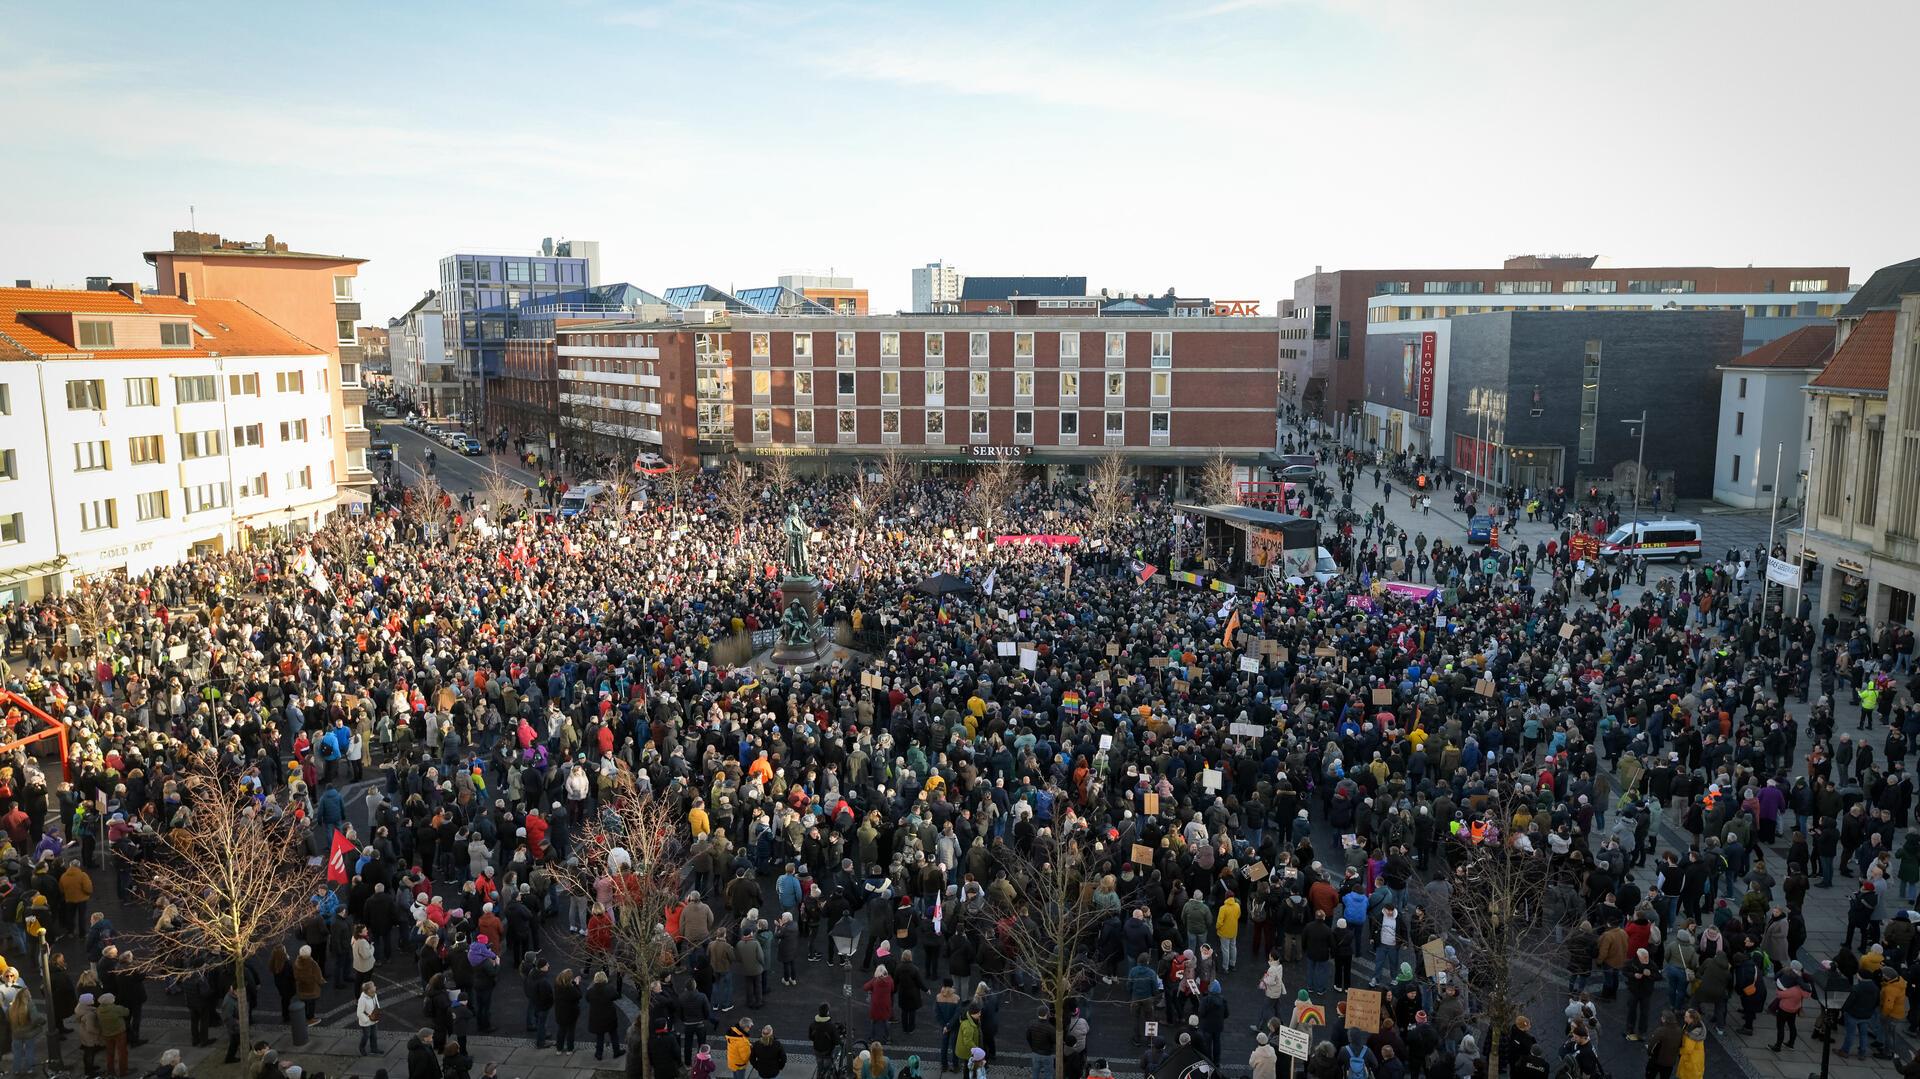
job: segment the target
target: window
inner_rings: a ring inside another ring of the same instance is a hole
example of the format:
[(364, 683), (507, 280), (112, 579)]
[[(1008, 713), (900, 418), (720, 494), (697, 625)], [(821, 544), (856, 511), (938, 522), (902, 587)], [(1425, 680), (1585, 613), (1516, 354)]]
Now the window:
[(1025, 399), (1029, 400), (1033, 397), (1035, 381), (1034, 374), (1031, 370), (1020, 370), (1013, 373), (1014, 395), (1016, 399)]
[(152, 377), (140, 377), (125, 379), (126, 402), (129, 407), (152, 406), (158, 405), (157, 388), (157, 379)]
[(1067, 410), (1059, 413), (1059, 434), (1063, 437), (1078, 437), (1078, 423), (1079, 415), (1077, 411)]
[(192, 344), (191, 337), (192, 333), (190, 323), (161, 323), (160, 328), (161, 346), (165, 348), (190, 348)]
[(1589, 464), (1594, 462), (1598, 423), (1598, 400), (1602, 350), (1602, 343), (1597, 340), (1590, 340), (1585, 343), (1579, 426), (1578, 463)]
[(178, 404), (200, 403), (218, 400), (218, 385), (216, 377), (211, 375), (199, 376), (177, 376), (175, 380), (176, 400)]
[(276, 391), (280, 393), (304, 393), (304, 371), (276, 372), (275, 379)]
[(1023, 331), (1014, 333), (1015, 348), (1014, 353), (1016, 359), (1025, 359), (1029, 360), (1034, 359), (1035, 333)]
[(811, 359), (813, 354), (812, 349), (813, 337), (812, 333), (795, 333), (793, 337), (793, 355), (796, 360), (803, 359)]
[(251, 497), (265, 497), (268, 493), (266, 473), (260, 473), (250, 478), (241, 480), (237, 493), (238, 497), (244, 498)]
[(1105, 393), (1108, 398), (1124, 398), (1126, 390), (1126, 375), (1123, 371), (1107, 372), (1105, 379)]
[(529, 266), (526, 262), (516, 261), (509, 261), (504, 264), (505, 280), (509, 282), (526, 282), (530, 280)]
[(837, 417), (838, 432), (843, 436), (853, 435), (857, 428), (856, 412), (852, 409), (839, 409)]
[(352, 362), (342, 362), (339, 367), (341, 385), (346, 386), (358, 386), (360, 382), (360, 365)]
[(1150, 435), (1164, 437), (1170, 435), (1170, 412), (1162, 411), (1158, 411), (1150, 413)]
[(17, 455), (14, 449), (2, 449), (0, 453), (0, 480), (13, 480), (18, 478), (17, 465)]
[(972, 360), (985, 361), (990, 356), (989, 345), (989, 335), (985, 332), (969, 332), (969, 355)]
[(1641, 281), (1629, 280), (1626, 292), (1641, 294), (1668, 293), (1690, 293), (1695, 291), (1695, 281), (1672, 279), (1668, 280), (1647, 280)]
[(1075, 371), (1060, 371), (1059, 376), (1059, 396), (1064, 399), (1070, 398), (1077, 399), (1079, 392), (1079, 373)]
[(1332, 320), (1332, 305), (1316, 305), (1313, 309), (1313, 328), (1312, 335), (1314, 340), (1325, 340), (1330, 338)]
[(881, 355), (883, 359), (898, 359), (900, 354), (900, 333), (893, 331), (887, 331), (880, 334)]
[(989, 375), (985, 372), (971, 372), (969, 376), (969, 391), (971, 399), (977, 403), (984, 403), (989, 395)]
[(232, 430), (232, 440), (231, 444), (234, 448), (253, 447), (261, 446), (263, 442), (263, 424), (256, 423), (251, 425), (235, 426)]
[(545, 283), (550, 281), (552, 265), (546, 262), (535, 262), (532, 266), (534, 283)]
[(794, 381), (796, 397), (810, 398), (813, 394), (814, 376), (811, 370), (795, 371)]
[(1410, 292), (1410, 282), (1404, 281), (1380, 281), (1375, 284), (1374, 295), (1385, 295), (1406, 294)]
[(1740, 479), (1741, 467), (1741, 455), (1736, 454), (1732, 456), (1731, 469), (1731, 482), (1737, 483)]
[(0, 383), (0, 416), (8, 415), (12, 414), (10, 389), (10, 385), (4, 383)]
[(1744, 435), (1744, 412), (1736, 412), (1735, 419), (1735, 436)]
[[(351, 319), (341, 319), (336, 322), (338, 343), (345, 344), (352, 344), (357, 342), (354, 324)], [(497, 327), (498, 323), (489, 323), (489, 325)]]
[(1162, 365), (1160, 361), (1170, 361), (1172, 356), (1172, 340), (1173, 334), (1169, 331), (1156, 331), (1152, 333), (1151, 348), (1151, 354), (1156, 366)]
[(944, 404), (945, 373), (941, 370), (927, 370), (925, 374), (925, 395), (928, 404)]
[(76, 324), (76, 336), (77, 346), (82, 349), (105, 349), (112, 348), (114, 344), (113, 324), (109, 322), (99, 321), (81, 321)]
[(1422, 292), (1430, 294), (1482, 294), (1486, 289), (1484, 282), (1466, 281), (1428, 281), (1423, 283)]
[(181, 433), (180, 438), (183, 461), (221, 455), (222, 451), (221, 444), (221, 433), (215, 430)]
[(167, 517), (167, 491), (161, 490), (136, 495), (136, 512), (138, 521), (147, 521)]
[(836, 386), (837, 394), (843, 398), (851, 398), (855, 396), (855, 377), (854, 372), (848, 371), (837, 372)]
[(1105, 336), (1105, 357), (1110, 360), (1117, 359), (1124, 359), (1126, 355), (1126, 335), (1122, 332), (1108, 332)]
[(1117, 410), (1105, 411), (1104, 426), (1106, 436), (1111, 437), (1123, 436), (1125, 428), (1124, 420), (1125, 412)]
[(1744, 400), (1747, 396), (1748, 380), (1747, 376), (1738, 378), (1737, 393), (1737, 397)]
[(1562, 282), (1560, 290), (1564, 293), (1578, 293), (1609, 294), (1618, 292), (1618, 282), (1613, 280), (1582, 280)]
[[(222, 508), (228, 505), (228, 485), (224, 482), (214, 482), (182, 488), (183, 498), (183, 513), (187, 515)], [(289, 477), (300, 476), (303, 482), (297, 485), (290, 483), (290, 489), (303, 489), (310, 484), (310, 468), (303, 468), (297, 473), (289, 473)]]
[(1822, 292), (1829, 291), (1830, 279), (1797, 279), (1790, 282), (1788, 292)]
[(143, 436), (134, 436), (129, 439), (129, 461), (135, 465), (164, 462), (164, 440), (162, 435), (155, 434)]
[(896, 370), (882, 370), (880, 374), (880, 391), (883, 398), (898, 398), (900, 389), (900, 372)]
[(925, 427), (926, 433), (930, 438), (944, 435), (944, 410), (936, 408), (928, 410), (925, 414)]
[(989, 413), (984, 410), (974, 410), (969, 413), (969, 429), (970, 435), (983, 439), (989, 434)]
[(81, 531), (96, 531), (117, 527), (117, 505), (113, 498), (91, 500), (80, 504)]
[(764, 332), (753, 332), (750, 336), (750, 354), (752, 358), (763, 359), (770, 357), (770, 333)]
[(751, 374), (751, 393), (756, 400), (764, 399), (770, 396), (771, 386), (771, 372), (766, 370), (753, 370)]
[(944, 358), (944, 332), (927, 332), (924, 339), (925, 358), (930, 361)]
[(67, 405), (70, 410), (86, 410), (99, 411), (105, 409), (104, 380), (71, 380), (66, 383), (66, 391)]
[(307, 440), (307, 420), (302, 419), (287, 421), (282, 421), (279, 426), (279, 435), (281, 443), (292, 442), (303, 442)]
[(18, 543), (23, 541), (24, 531), (24, 514), (17, 512), (0, 516), (0, 543)]
[[(311, 485), (311, 466), (307, 466), (300, 469), (290, 471), (285, 474), (285, 486), (290, 491), (310, 489)], [(190, 503), (189, 512), (193, 511)]]
[(881, 428), (883, 437), (890, 436), (897, 438), (900, 432), (901, 413), (896, 409), (886, 409), (881, 411)]
[(1500, 281), (1495, 284), (1494, 293), (1499, 294), (1532, 294), (1551, 293), (1553, 289), (1552, 283), (1547, 281)]
[(1076, 332), (1061, 332), (1058, 341), (1059, 355), (1062, 360), (1072, 360), (1077, 361), (1080, 355), (1080, 335)]
[(1170, 397), (1170, 387), (1171, 371), (1154, 371), (1151, 375), (1150, 393), (1154, 399), (1165, 399)]
[(771, 410), (766, 408), (754, 408), (752, 412), (752, 432), (757, 437), (770, 437), (771, 431)]
[(1033, 435), (1034, 427), (1034, 413), (1029, 410), (1016, 410), (1014, 414), (1014, 433), (1016, 437), (1025, 437), (1029, 438)]
[(105, 440), (80, 442), (74, 444), (75, 465), (75, 472), (102, 471), (111, 469), (109, 445)]
[(354, 276), (336, 275), (333, 279), (333, 294), (335, 302), (351, 302), (354, 297)]
[(806, 436), (810, 438), (814, 431), (814, 413), (812, 409), (804, 408), (796, 411), (794, 415), (794, 428), (797, 435)]
[(852, 332), (836, 332), (836, 359), (851, 360), (856, 357), (856, 334)]

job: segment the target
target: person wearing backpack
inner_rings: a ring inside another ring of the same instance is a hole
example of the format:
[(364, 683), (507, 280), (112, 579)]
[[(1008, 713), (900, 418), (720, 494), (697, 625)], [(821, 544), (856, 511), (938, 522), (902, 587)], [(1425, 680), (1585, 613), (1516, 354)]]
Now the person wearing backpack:
[[(1377, 1062), (1369, 1048), (1363, 1043), (1356, 1044), (1350, 1043), (1341, 1051), (1341, 1061), (1346, 1079), (1369, 1079), (1375, 1069)], [(1463, 1038), (1463, 1044), (1470, 1043), (1471, 1037)]]
[(12, 1046), (11, 1051), (12, 1069), (14, 1076), (25, 1076), (31, 1074), (38, 1064), (38, 1040), (45, 1028), (45, 1019), (39, 1008), (34, 1004), (30, 991), (19, 984), (17, 970), (9, 968), (8, 979), (14, 991), (7, 1007), (7, 1025), (10, 1031)]

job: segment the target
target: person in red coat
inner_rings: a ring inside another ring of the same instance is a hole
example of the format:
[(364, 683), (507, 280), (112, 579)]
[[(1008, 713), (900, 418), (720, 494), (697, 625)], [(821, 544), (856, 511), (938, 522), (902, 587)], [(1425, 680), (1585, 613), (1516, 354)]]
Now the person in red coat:
[(884, 1043), (888, 1037), (894, 1006), (894, 980), (888, 973), (885, 964), (875, 966), (873, 977), (863, 985), (869, 996), (870, 1040)]

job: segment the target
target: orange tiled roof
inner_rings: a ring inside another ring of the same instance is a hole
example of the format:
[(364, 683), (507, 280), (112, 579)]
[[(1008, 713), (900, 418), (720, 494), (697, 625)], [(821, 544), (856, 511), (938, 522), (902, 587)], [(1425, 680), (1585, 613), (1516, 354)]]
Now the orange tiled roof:
[[(59, 358), (84, 353), (100, 358), (134, 359), (223, 356), (295, 356), (325, 353), (239, 301), (227, 299), (203, 299), (191, 304), (171, 296), (143, 294), (139, 303), (117, 291), (96, 291), (0, 288), (0, 359)], [(88, 353), (45, 332), (27, 317), (35, 313), (69, 313), (138, 316), (187, 316), (204, 335), (195, 333), (192, 348), (104, 349)]]
[(1889, 385), (1897, 310), (1872, 310), (1864, 315), (1825, 369), (1809, 385), (1824, 389), (1886, 392)]
[(1830, 322), (1801, 328), (1760, 346), (1730, 362), (1728, 367), (1795, 369), (1822, 368), (1832, 356), (1835, 328)]

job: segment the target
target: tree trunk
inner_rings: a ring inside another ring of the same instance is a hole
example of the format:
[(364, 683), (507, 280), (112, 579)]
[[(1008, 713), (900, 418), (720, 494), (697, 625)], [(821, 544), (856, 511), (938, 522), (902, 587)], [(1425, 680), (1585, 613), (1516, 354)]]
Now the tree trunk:
[(250, 1043), (250, 1011), (248, 1005), (245, 962), (246, 957), (243, 953), (234, 957), (235, 988), (237, 1003), (237, 1013), (240, 1036), (240, 1047), (243, 1052), (249, 1051)]
[(650, 1076), (648, 1055), (650, 1047), (651, 1024), (650, 1019), (651, 991), (651, 979), (642, 986), (638, 1006), (639, 1030), (638, 1045), (629, 1045), (628, 1052), (637, 1053), (641, 1076)]

